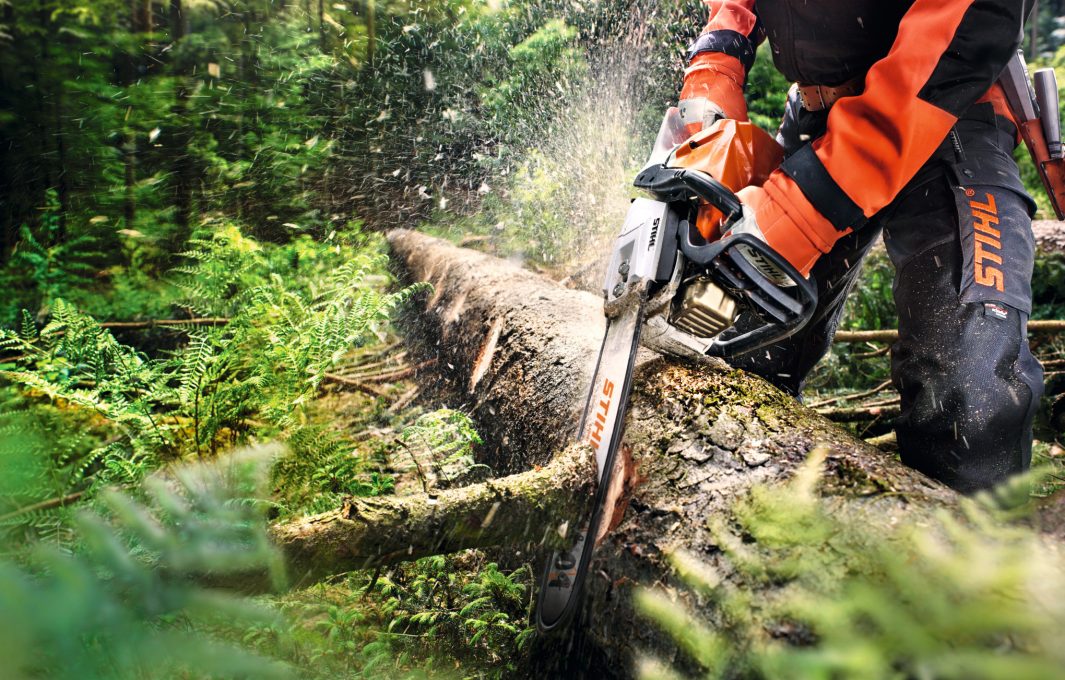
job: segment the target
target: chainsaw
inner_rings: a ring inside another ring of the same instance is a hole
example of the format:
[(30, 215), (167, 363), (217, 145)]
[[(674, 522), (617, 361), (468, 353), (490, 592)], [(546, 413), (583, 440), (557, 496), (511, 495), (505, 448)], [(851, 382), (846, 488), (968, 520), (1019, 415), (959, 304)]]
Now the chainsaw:
[[(577, 528), (568, 549), (552, 555), (542, 580), (536, 618), (541, 633), (562, 628), (575, 611), (605, 513), (604, 506), (622, 436), (637, 351), (641, 343), (675, 354), (733, 358), (781, 341), (803, 328), (812, 317), (817, 303), (817, 287), (764, 242), (749, 234), (728, 234), (742, 216), (743, 207), (732, 190), (721, 181), (723, 176), (738, 189), (752, 182), (760, 164), (764, 175), (779, 162), (779, 147), (767, 134), (748, 122), (722, 121), (688, 140), (677, 108), (668, 111), (650, 160), (633, 184), (649, 196), (634, 199), (611, 255), (603, 289), (607, 326), (578, 431), (579, 440), (594, 448), (599, 483), (591, 511), (585, 521), (564, 524)], [(762, 320), (751, 331), (727, 333), (741, 313), (750, 313)], [(707, 229), (699, 211), (718, 211), (720, 231)]]

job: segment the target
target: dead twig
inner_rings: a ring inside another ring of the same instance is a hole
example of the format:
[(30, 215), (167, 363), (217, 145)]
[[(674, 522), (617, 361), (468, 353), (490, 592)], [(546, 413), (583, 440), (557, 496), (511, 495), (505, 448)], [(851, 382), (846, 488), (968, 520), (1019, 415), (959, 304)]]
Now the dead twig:
[(225, 326), (231, 321), (227, 318), (216, 317), (210, 318), (170, 319), (123, 322), (118, 321), (102, 322), (98, 325), (105, 329), (128, 330), (146, 329), (156, 327), (210, 326)]
[(395, 402), (388, 408), (389, 414), (397, 414), (408, 406), (419, 396), (421, 389), (420, 385), (416, 385), (405, 393)]
[[(871, 351), (851, 355), (851, 358), (856, 359), (867, 359), (886, 355), (890, 353), (891, 349), (891, 345), (886, 345)], [(873, 343), (866, 343), (870, 345)]]
[(79, 491), (64, 496), (50, 499), (19, 508), (10, 512), (0, 515), (0, 523), (10, 520), (21, 515), (43, 510), (47, 510), (66, 506), (75, 502), (84, 495), (85, 491)]
[(810, 404), (808, 408), (817, 409), (833, 405), (845, 401), (851, 401), (861, 399), (876, 394), (890, 386), (892, 380), (888, 379), (875, 387), (865, 391), (852, 394), (842, 395)]
[[(835, 333), (834, 342), (841, 343), (887, 342), (895, 342), (898, 338), (898, 331), (894, 329), (878, 330), (842, 331)], [(1065, 320), (1034, 320), (1028, 322), (1028, 329), (1030, 334), (1052, 334), (1065, 332)]]
[(323, 374), (323, 381), (354, 388), (372, 396), (384, 398), (388, 398), (388, 392), (377, 387), (361, 381), (330, 373)]
[(401, 345), (402, 341), (398, 340), (381, 347), (372, 346), (351, 352), (348, 356), (349, 362), (337, 366), (338, 370), (349, 370), (360, 369), (394, 360), (398, 360), (406, 356), (406, 351), (400, 352), (393, 357), (387, 356)]
[(334, 372), (339, 375), (343, 375), (350, 378), (357, 378), (362, 375), (371, 373), (373, 371), (387, 366), (394, 370), (408, 365), (403, 361), (407, 352), (402, 352), (394, 356), (362, 364), (346, 365), (337, 366)]
[(347, 376), (350, 379), (376, 383), (383, 382), (393, 382), (407, 378), (424, 369), (436, 364), (436, 358), (426, 361), (414, 366), (408, 366), (395, 370), (387, 372), (374, 374), (367, 374), (363, 373)]
[(819, 414), (831, 421), (839, 423), (850, 423), (872, 421), (884, 418), (891, 418), (899, 416), (902, 410), (896, 406), (886, 405), (881, 406), (829, 409), (817, 410)]

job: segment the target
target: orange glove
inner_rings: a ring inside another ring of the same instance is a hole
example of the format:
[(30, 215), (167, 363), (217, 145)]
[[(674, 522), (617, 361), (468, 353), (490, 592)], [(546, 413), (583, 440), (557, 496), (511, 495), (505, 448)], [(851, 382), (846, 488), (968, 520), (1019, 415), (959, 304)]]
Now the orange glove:
[(694, 135), (720, 117), (748, 121), (747, 108), (743, 93), (744, 74), (742, 65), (736, 58), (718, 52), (705, 52), (694, 57), (685, 73), (684, 82), (680, 97), (680, 109), (690, 135)]
[(810, 204), (799, 192), (794, 190), (794, 185), (786, 175), (779, 171), (772, 174), (762, 187), (751, 186), (737, 192), (737, 196), (745, 206), (744, 217), (729, 233), (750, 233), (764, 241), (775, 251), (791, 263), (803, 276), (807, 276), (820, 256), (828, 253), (839, 239), (852, 232), (852, 228), (840, 232)]

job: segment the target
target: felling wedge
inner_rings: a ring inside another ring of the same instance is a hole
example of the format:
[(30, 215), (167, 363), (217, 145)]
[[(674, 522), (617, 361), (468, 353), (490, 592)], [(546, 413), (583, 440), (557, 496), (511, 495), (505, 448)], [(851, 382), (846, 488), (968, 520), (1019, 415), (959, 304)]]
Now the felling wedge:
[[(586, 517), (562, 519), (560, 525), (572, 542), (570, 549), (553, 554), (544, 572), (537, 609), (537, 626), (543, 633), (563, 627), (575, 611), (601, 525), (622, 438), (636, 355), (645, 326), (650, 347), (673, 354), (729, 358), (765, 347), (798, 331), (809, 321), (816, 306), (816, 286), (759, 239), (747, 234), (727, 234), (744, 209), (731, 190), (706, 171), (728, 178), (734, 189), (742, 188), (767, 173), (781, 155), (773, 140), (752, 124), (722, 119), (682, 146), (676, 146), (686, 134), (677, 109), (669, 109), (651, 159), (634, 184), (651, 196), (634, 200), (613, 250), (603, 288), (607, 327), (580, 421), (578, 440), (594, 448), (599, 486)], [(764, 323), (753, 330), (724, 338), (741, 311), (757, 315)], [(721, 216), (721, 226), (714, 230), (698, 229), (700, 209), (709, 206)], [(771, 163), (763, 158), (771, 150)]]

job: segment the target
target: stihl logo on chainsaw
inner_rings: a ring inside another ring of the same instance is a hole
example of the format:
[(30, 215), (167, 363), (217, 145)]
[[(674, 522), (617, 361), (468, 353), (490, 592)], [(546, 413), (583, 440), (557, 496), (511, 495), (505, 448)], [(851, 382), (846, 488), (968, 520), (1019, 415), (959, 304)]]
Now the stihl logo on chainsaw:
[(602, 436), (612, 404), (615, 385), (610, 379), (604, 379), (602, 390), (595, 414), (595, 419), (590, 428), (589, 442), (597, 449), (601, 446)]
[(993, 226), (999, 223), (995, 199), (992, 194), (986, 193), (986, 203), (973, 200), (969, 204), (972, 211), (974, 234), (974, 258), (975, 280), (977, 284), (993, 288), (1000, 292), (1004, 291), (1005, 278), (1002, 270), (994, 265), (1002, 265), (1002, 253), (1001, 232)]
[(661, 218), (656, 218), (653, 222), (648, 244), (647, 250), (652, 250), (656, 243), (660, 225), (661, 221)]

